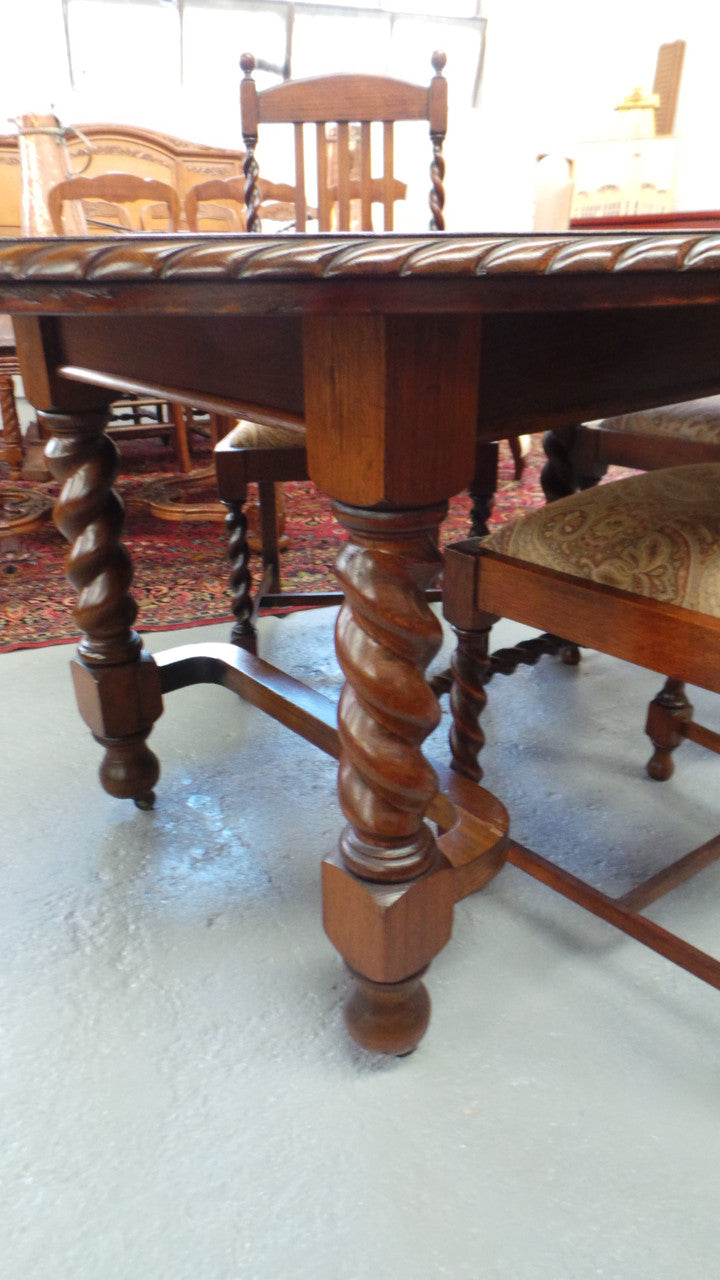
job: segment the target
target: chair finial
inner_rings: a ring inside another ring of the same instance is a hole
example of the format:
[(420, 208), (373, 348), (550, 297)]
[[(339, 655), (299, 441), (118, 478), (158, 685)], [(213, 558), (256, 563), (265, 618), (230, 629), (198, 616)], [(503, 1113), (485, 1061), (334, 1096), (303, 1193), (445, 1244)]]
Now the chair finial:
[(439, 50), (435, 50), (432, 55), (431, 60), (431, 64), (436, 75), (442, 75), (447, 62), (447, 57), (444, 51)]
[(240, 61), (240, 67), (246, 78), (252, 77), (251, 76), (256, 67), (256, 60), (254, 55), (248, 52), (241, 54)]

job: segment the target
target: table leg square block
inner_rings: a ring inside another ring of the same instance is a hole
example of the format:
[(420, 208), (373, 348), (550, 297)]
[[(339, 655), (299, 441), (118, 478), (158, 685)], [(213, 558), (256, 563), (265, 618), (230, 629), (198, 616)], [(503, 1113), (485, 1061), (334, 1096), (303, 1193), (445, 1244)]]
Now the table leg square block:
[(429, 870), (415, 880), (384, 884), (359, 879), (347, 870), (338, 856), (323, 861), (322, 871), (324, 928), (331, 941), (353, 970), (375, 982), (395, 983), (421, 971), (445, 945), (451, 936), (454, 898), (454, 872), (448, 861), (439, 852)]

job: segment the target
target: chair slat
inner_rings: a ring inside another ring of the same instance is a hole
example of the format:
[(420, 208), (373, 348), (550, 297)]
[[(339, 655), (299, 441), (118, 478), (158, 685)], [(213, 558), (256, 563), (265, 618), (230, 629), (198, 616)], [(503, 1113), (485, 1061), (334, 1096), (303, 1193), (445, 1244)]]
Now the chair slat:
[(336, 145), (338, 176), (338, 230), (350, 230), (350, 147), (349, 124), (341, 121), (337, 126), (337, 141)]
[(369, 232), (373, 229), (372, 218), (372, 164), (371, 141), (371, 123), (365, 120), (361, 125), (360, 154), (361, 223), (362, 229)]
[(295, 138), (296, 194), (295, 200), (296, 218), (296, 231), (305, 231), (307, 223), (307, 206), (305, 184), (305, 167), (304, 132), (302, 124), (295, 124), (294, 128)]
[(384, 230), (393, 230), (393, 190), (394, 168), (394, 138), (393, 125), (391, 121), (385, 121), (383, 125), (384, 188), (383, 206)]
[(317, 123), (316, 128), (317, 163), (318, 199), (318, 223), (320, 231), (330, 231), (330, 196), (328, 170), (328, 142), (325, 123)]

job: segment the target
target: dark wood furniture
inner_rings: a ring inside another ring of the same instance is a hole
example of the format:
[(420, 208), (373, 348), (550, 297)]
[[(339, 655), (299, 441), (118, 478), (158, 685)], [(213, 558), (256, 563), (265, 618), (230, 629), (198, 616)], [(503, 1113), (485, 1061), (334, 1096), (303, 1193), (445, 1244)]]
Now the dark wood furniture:
[(542, 487), (547, 500), (551, 501), (596, 485), (611, 465), (639, 470), (651, 470), (700, 462), (720, 461), (720, 396), (710, 396), (697, 400), (666, 405), (651, 409), (575, 425), (547, 432), (542, 443), (547, 457), (541, 473)]
[[(432, 149), (430, 206), (432, 230), (444, 230), (444, 165), (442, 150), (447, 128), (447, 85), (443, 75), (447, 56), (438, 50), (431, 57), (434, 75), (428, 88), (384, 76), (361, 74), (340, 74), (285, 82), (258, 93), (253, 74), (256, 64), (253, 54), (244, 53), (239, 61), (243, 74), (240, 89), (241, 125), (246, 152), (243, 168), (247, 183), (248, 231), (261, 230), (259, 208), (262, 198), (262, 185), (256, 155), (260, 125), (292, 124), (295, 142), (294, 223), (299, 230), (306, 226), (309, 202), (305, 136), (307, 126), (313, 126), (315, 147), (318, 230), (373, 230), (372, 206), (382, 191), (383, 230), (393, 230), (394, 203), (398, 196), (394, 165), (394, 125), (401, 121), (423, 121), (428, 124)], [(373, 182), (373, 125), (382, 124), (382, 173)], [(358, 210), (353, 209), (351, 185), (355, 181), (359, 188)]]
[[(24, 443), (16, 401), (14, 379), (20, 372), (12, 323), (9, 316), (0, 314), (0, 462), (3, 468), (3, 477), (0, 481), (0, 549), (5, 549), (22, 535), (38, 528), (49, 518), (52, 502), (41, 490), (13, 482), (48, 477), (40, 446), (30, 451)], [(32, 456), (40, 452), (40, 458)]]
[[(444, 197), (442, 148), (447, 128), (447, 85), (443, 75), (446, 55), (436, 51), (432, 56), (433, 77), (428, 88), (380, 75), (334, 75), (287, 82), (258, 93), (254, 79), (255, 59), (250, 53), (242, 55), (241, 107), (242, 133), (247, 152), (244, 164), (248, 232), (261, 231), (261, 204), (268, 196), (256, 158), (260, 126), (279, 124), (293, 127), (295, 143), (295, 182), (291, 195), (295, 230), (304, 230), (309, 214), (315, 214), (320, 231), (373, 230), (373, 204), (381, 197), (384, 230), (392, 230), (394, 201), (405, 192), (395, 177), (394, 124), (400, 121), (423, 121), (430, 129), (431, 155), (429, 199), (432, 229), (442, 230)], [(266, 431), (254, 421), (239, 425), (217, 453), (217, 471), (221, 497), (229, 507), (234, 559), (239, 562), (247, 551), (245, 540), (248, 484), (258, 485), (264, 575), (254, 605), (298, 602), (316, 605), (328, 603), (324, 593), (301, 597), (294, 593), (281, 595), (280, 544), (281, 527), (276, 502), (276, 486), (282, 482), (308, 479), (304, 429), (281, 432), (273, 422)], [(236, 602), (235, 642), (255, 649), (255, 624), (244, 599)], [(314, 137), (317, 210), (309, 208), (306, 130), (311, 126)], [(382, 175), (373, 179), (373, 127), (379, 124), (382, 131)]]
[[(478, 442), (650, 405), (668, 395), (690, 398), (720, 391), (720, 243), (714, 235), (628, 236), (366, 235), (309, 236), (170, 236), (6, 242), (0, 246), (0, 310), (13, 313), (26, 392), (52, 436), (47, 458), (62, 487), (54, 519), (69, 542), (68, 575), (78, 594), (76, 618), (83, 635), (72, 667), (81, 712), (104, 752), (100, 778), (110, 794), (150, 805), (160, 766), (146, 740), (169, 692), (191, 682), (209, 681), (226, 685), (339, 759), (339, 800), (347, 821), (338, 852), (323, 867), (324, 922), (328, 935), (356, 975), (346, 1015), (353, 1035), (364, 1045), (389, 1052), (408, 1052), (423, 1036), (430, 1010), (421, 975), (450, 937), (454, 903), (498, 871), (508, 853), (507, 815), (499, 801), (458, 774), (431, 766), (422, 747), (440, 712), (425, 676), (442, 634), (424, 593), (442, 568), (436, 540), (448, 498), (471, 483)], [(215, 411), (305, 422), (310, 478), (330, 496), (349, 537), (338, 557), (337, 574), (346, 597), (337, 624), (336, 649), (346, 680), (338, 708), (235, 645), (200, 645), (151, 657), (136, 630), (129, 558), (122, 544), (122, 506), (113, 489), (118, 455), (103, 429), (117, 390), (157, 394)]]
[[(544, 443), (547, 460), (542, 473), (542, 486), (547, 500), (554, 500), (595, 484), (612, 465), (644, 470), (720, 459), (720, 398), (677, 406), (663, 403), (653, 407), (651, 414), (626, 412), (592, 422), (574, 424), (546, 433)], [(666, 213), (571, 219), (570, 227), (575, 230), (641, 234), (646, 231), (675, 231), (700, 232), (720, 227), (720, 211), (678, 211)], [(674, 45), (667, 47), (672, 57), (678, 56)], [(704, 418), (704, 429), (698, 433), (697, 422)]]
[[(534, 664), (543, 653), (556, 654), (567, 646), (561, 637), (670, 677), (649, 705), (646, 730), (654, 748), (646, 769), (652, 778), (663, 782), (673, 774), (673, 751), (686, 738), (720, 754), (720, 734), (696, 722), (684, 687), (686, 682), (720, 693), (720, 592), (717, 587), (717, 545), (720, 538), (720, 462), (655, 471), (571, 496), (512, 521), (486, 539), (449, 546), (445, 552), (444, 609), (458, 636), (451, 692), (453, 769), (478, 782), (483, 775), (479, 754), (486, 743), (481, 720), (487, 699), (485, 687), (494, 673), (510, 674), (522, 663)], [(720, 962), (641, 914), (645, 908), (720, 858), (720, 836), (715, 836), (660, 870), (619, 898), (612, 898), (536, 851), (512, 842), (508, 859), (561, 893), (720, 990)], [(489, 650), (491, 629), (501, 616), (533, 626), (542, 634), (493, 653)], [(613, 805), (610, 788), (605, 803)]]
[[(548, 431), (543, 444), (548, 458), (542, 473), (543, 493), (551, 501), (597, 483), (610, 466), (631, 467), (641, 470), (720, 460), (720, 398), (693, 406), (686, 404), (653, 406), (652, 417), (624, 413), (594, 422), (579, 422), (556, 431)], [(676, 230), (695, 232), (720, 228), (720, 210), (678, 210), (664, 214), (628, 214), (595, 218), (572, 218), (569, 228), (588, 232), (670, 232)], [(682, 40), (672, 45), (661, 47), (655, 87), (665, 74), (682, 67)], [(699, 416), (705, 417), (706, 429), (699, 437), (694, 427)], [(662, 54), (670, 59), (670, 68), (661, 67)], [(675, 110), (676, 83), (670, 104)]]
[(4, 463), (12, 480), (21, 479), (23, 470), (23, 460), (22, 437), (15, 396), (13, 378), (20, 373), (16, 354), (14, 333), (10, 317), (0, 315), (0, 413), (2, 420), (0, 431), (0, 462)]

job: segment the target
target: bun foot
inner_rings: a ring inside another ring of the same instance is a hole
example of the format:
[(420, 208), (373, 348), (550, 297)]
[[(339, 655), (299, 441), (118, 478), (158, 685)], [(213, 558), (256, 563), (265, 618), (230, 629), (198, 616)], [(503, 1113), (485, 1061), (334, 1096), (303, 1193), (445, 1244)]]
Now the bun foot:
[(346, 1025), (353, 1039), (365, 1049), (390, 1055), (401, 1056), (409, 1054), (417, 1047), (428, 1026), (431, 1006), (429, 995), (421, 979), (423, 971), (399, 983), (387, 984), (376, 983), (352, 971), (355, 980), (346, 1002), (344, 1012)]
[(660, 781), (665, 781), (669, 779), (674, 772), (674, 763), (668, 750), (666, 751), (657, 750), (648, 762), (646, 768), (648, 774), (653, 780)]
[(139, 808), (147, 809), (153, 807), (155, 797), (153, 788), (160, 775), (160, 766), (157, 757), (146, 744), (143, 735), (114, 743), (104, 742), (106, 753), (99, 770), (100, 780), (105, 791), (116, 799), (133, 799)]
[(673, 752), (683, 740), (683, 732), (685, 725), (692, 721), (693, 708), (686, 695), (684, 684), (675, 678), (669, 677), (660, 693), (652, 700), (648, 709), (646, 732), (650, 738), (654, 749), (653, 754), (646, 767), (650, 777), (657, 781), (665, 781), (671, 777), (674, 771)]

